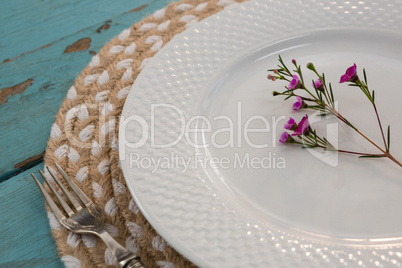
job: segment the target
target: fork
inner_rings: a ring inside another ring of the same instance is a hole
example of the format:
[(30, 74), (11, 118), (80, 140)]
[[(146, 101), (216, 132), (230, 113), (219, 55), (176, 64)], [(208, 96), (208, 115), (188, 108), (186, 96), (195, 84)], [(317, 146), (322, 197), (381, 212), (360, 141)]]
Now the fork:
[(59, 165), (55, 163), (57, 169), (78, 198), (73, 197), (71, 193), (66, 189), (54, 173), (49, 167), (46, 167), (52, 177), (71, 204), (72, 208), (56, 190), (49, 180), (40, 169), (39, 172), (49, 187), (63, 209), (64, 212), (59, 208), (32, 172), (31, 174), (49, 206), (60, 223), (69, 230), (74, 233), (83, 234), (90, 234), (95, 235), (101, 238), (115, 257), (120, 267), (127, 268), (142, 268), (144, 267), (138, 256), (121, 246), (104, 228), (104, 218), (101, 212), (89, 198), (85, 194), (68, 176)]

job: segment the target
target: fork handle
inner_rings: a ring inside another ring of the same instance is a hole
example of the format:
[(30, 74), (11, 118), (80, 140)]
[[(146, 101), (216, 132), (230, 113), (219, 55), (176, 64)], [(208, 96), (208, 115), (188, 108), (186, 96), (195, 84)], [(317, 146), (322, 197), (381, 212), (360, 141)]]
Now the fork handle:
[(115, 257), (120, 267), (125, 268), (144, 268), (144, 267), (139, 258), (137, 255), (129, 251), (123, 247), (106, 231), (103, 228), (97, 232), (97, 234), (104, 242)]
[(140, 257), (136, 257), (133, 259), (129, 260), (125, 266), (123, 267), (126, 268), (145, 268), (145, 267), (141, 262), (139, 258)]

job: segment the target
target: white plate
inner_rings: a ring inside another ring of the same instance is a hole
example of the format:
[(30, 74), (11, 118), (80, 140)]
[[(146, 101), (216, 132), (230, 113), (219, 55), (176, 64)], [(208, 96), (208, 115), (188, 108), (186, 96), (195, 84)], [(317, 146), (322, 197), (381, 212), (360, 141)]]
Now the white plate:
[[(349, 65), (356, 63), (359, 69), (366, 68), (370, 87), (376, 90), (376, 100), (384, 126), (392, 124), (392, 151), (397, 158), (402, 159), (402, 143), (399, 135), (402, 131), (400, 102), (402, 94), (399, 78), (402, 71), (402, 6), (399, 1), (295, 1), (259, 1), (239, 5), (206, 19), (177, 36), (158, 53), (139, 75), (127, 98), (120, 123), (120, 156), (122, 168), (130, 190), (140, 208), (154, 228), (177, 250), (197, 265), (205, 267), (344, 267), (402, 266), (402, 175), (400, 167), (385, 159), (366, 160), (347, 155), (319, 155), (294, 146), (278, 145), (277, 141), (287, 116), (299, 119), (305, 114), (291, 110), (292, 101), (270, 95), (272, 91), (282, 89), (286, 84), (268, 81), (266, 70), (276, 66), (278, 53), (288, 62), (294, 57), (302, 66), (311, 61), (333, 82), (340, 112), (381, 145), (381, 140), (372, 110), (360, 91), (337, 83)], [(311, 124), (319, 131), (338, 138), (340, 147), (377, 153), (373, 147), (342, 125), (328, 120)], [(244, 133), (245, 129), (264, 129), (268, 124), (269, 130)]]

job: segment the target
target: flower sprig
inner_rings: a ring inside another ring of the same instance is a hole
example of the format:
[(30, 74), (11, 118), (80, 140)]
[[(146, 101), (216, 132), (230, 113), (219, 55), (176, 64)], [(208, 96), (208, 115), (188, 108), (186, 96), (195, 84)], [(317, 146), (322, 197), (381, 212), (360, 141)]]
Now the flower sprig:
[(320, 115), (326, 115), (331, 114), (351, 128), (368, 141), (380, 151), (378, 154), (370, 153), (349, 151), (336, 148), (324, 137), (320, 137), (311, 127), (308, 120), (307, 113), (298, 124), (293, 118), (289, 118), (284, 127), (287, 131), (293, 131), (293, 133), (284, 132), (279, 141), (282, 143), (292, 143), (302, 145), (303, 148), (317, 148), (351, 154), (359, 155), (360, 157), (379, 158), (387, 157), (402, 168), (402, 163), (393, 157), (390, 152), (390, 125), (387, 129), (387, 135), (385, 135), (381, 122), (375, 101), (375, 91), (369, 89), (365, 69), (363, 69), (363, 81), (358, 77), (356, 64), (350, 67), (346, 70), (345, 74), (341, 76), (339, 83), (348, 83), (348, 86), (359, 88), (370, 102), (374, 109), (384, 145), (384, 147), (379, 146), (364, 134), (355, 126), (337, 111), (335, 104), (335, 99), (332, 84), (326, 82), (325, 73), (319, 74), (313, 63), (307, 63), (306, 68), (313, 72), (318, 79), (312, 80), (310, 87), (305, 83), (301, 67), (293, 58), (292, 63), (294, 67), (292, 71), (288, 68), (280, 55), (277, 68), (268, 70), (270, 73), (267, 78), (272, 81), (281, 80), (287, 81), (288, 84), (283, 92), (273, 91), (273, 96), (285, 96), (285, 100), (293, 97), (297, 100), (293, 103), (293, 110), (308, 109), (312, 109), (320, 112)]

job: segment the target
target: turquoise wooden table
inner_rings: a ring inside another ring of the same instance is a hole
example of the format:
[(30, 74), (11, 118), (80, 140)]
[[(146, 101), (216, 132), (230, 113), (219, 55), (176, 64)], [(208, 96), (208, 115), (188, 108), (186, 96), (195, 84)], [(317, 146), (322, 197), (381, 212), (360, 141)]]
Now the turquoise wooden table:
[(6, 0), (1, 2), (0, 15), (0, 267), (64, 267), (59, 259), (55, 243), (51, 235), (42, 197), (29, 174), (43, 168), (43, 155), (55, 115), (74, 79), (88, 63), (92, 57), (96, 53), (111, 39), (125, 29), (168, 4), (168, 0), (119, 0), (115, 1), (99, 0), (74, 1), (68, 0)]

